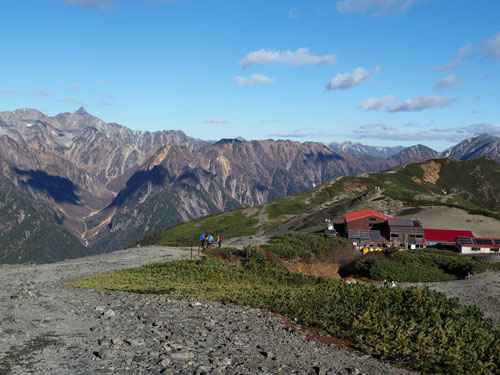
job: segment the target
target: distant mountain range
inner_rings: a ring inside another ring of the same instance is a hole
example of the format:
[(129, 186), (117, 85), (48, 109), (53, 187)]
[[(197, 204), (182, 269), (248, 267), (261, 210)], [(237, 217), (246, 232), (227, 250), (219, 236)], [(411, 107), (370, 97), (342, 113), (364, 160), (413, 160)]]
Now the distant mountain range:
[[(379, 151), (390, 157), (378, 158), (367, 154), (356, 155), (346, 152), (336, 152), (323, 144), (311, 142), (302, 143), (289, 141), (251, 141), (224, 139), (214, 143), (188, 137), (181, 131), (144, 132), (131, 130), (115, 123), (106, 123), (81, 109), (73, 113), (65, 113), (52, 117), (30, 108), (0, 113), (0, 262), (16, 263), (29, 261), (44, 262), (79, 256), (90, 253), (115, 250), (160, 229), (196, 218), (235, 208), (255, 205), (302, 192), (336, 177), (384, 170), (393, 166), (416, 160), (439, 157), (439, 153), (420, 145), (400, 150)], [(460, 159), (479, 152), (472, 139), (465, 145), (457, 145), (459, 151), (447, 150), (453, 155), (460, 153)], [(493, 158), (498, 157), (498, 138), (491, 137), (492, 145), (482, 145), (483, 152), (489, 152)]]
[(395, 155), (406, 148), (402, 146), (388, 147), (380, 147), (365, 145), (355, 142), (346, 141), (341, 143), (332, 142), (326, 144), (330, 149), (336, 152), (343, 153), (347, 153), (355, 155), (368, 155), (373, 157), (386, 159), (390, 157)]

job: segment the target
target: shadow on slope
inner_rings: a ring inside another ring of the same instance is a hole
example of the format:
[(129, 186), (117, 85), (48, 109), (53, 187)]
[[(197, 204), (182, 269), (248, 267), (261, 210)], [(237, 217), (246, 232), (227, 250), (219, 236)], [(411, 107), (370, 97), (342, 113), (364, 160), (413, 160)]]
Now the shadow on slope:
[(76, 193), (78, 189), (76, 185), (71, 181), (69, 179), (57, 176), (52, 176), (43, 171), (35, 170), (24, 171), (17, 168), (13, 168), (15, 173), (20, 176), (27, 176), (29, 177), (27, 181), (22, 181), (22, 183), (32, 187), (40, 191), (44, 191), (58, 203), (70, 203), (76, 205), (81, 205), (79, 196)]

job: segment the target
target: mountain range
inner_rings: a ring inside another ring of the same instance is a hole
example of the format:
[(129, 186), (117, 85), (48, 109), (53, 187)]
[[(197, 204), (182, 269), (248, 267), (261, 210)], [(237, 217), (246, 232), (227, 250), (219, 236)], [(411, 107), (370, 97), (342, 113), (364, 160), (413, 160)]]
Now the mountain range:
[[(312, 142), (272, 141), (247, 141), (235, 139), (223, 139), (214, 143), (188, 137), (181, 131), (165, 131), (151, 132), (135, 131), (114, 123), (106, 123), (81, 109), (51, 117), (32, 109), (0, 112), (0, 164), (2, 171), (0, 178), (0, 263), (45, 262), (92, 253), (116, 250), (160, 229), (196, 218), (236, 208), (256, 205), (302, 192), (340, 176), (379, 171), (411, 161), (445, 156), (421, 145), (385, 152), (386, 158), (375, 157), (357, 150), (357, 154), (333, 151), (330, 145)], [(473, 139), (446, 151), (450, 156), (457, 155), (462, 159), (486, 154), (498, 159), (499, 138), (483, 135), (478, 141), (484, 146), (479, 147)]]

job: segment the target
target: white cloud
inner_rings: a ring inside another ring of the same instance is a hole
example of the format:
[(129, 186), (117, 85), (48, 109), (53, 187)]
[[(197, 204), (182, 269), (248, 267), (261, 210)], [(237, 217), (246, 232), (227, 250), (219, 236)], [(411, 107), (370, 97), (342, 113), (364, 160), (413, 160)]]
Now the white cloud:
[(360, 85), (363, 81), (369, 78), (378, 74), (381, 68), (378, 66), (372, 71), (368, 71), (361, 67), (354, 69), (352, 73), (340, 73), (335, 76), (327, 86), (325, 90), (346, 89)]
[(76, 88), (82, 88), (82, 84), (80, 83), (76, 83), (71, 87)]
[(332, 64), (336, 62), (336, 57), (334, 54), (330, 54), (322, 56), (311, 55), (308, 48), (300, 48), (295, 51), (288, 50), (284, 51), (280, 51), (264, 49), (248, 53), (247, 55), (240, 63), (244, 69), (257, 64), (271, 64), (275, 63), (284, 64), (295, 66), (322, 65), (320, 64)]
[(279, 119), (273, 119), (267, 120), (269, 119), (264, 119), (263, 118), (262, 123), (279, 123), (282, 121)]
[(432, 87), (435, 88), (433, 89), (442, 91), (443, 90), (454, 88), (461, 84), (461, 79), (455, 75), (449, 75), (438, 82)]
[(369, 98), (364, 100), (359, 103), (357, 107), (365, 111), (373, 110), (377, 110), (389, 104), (394, 100), (394, 96), (390, 95), (388, 95), (382, 98)]
[(240, 86), (245, 87), (252, 86), (257, 84), (262, 85), (271, 84), (275, 82), (275, 79), (267, 77), (267, 76), (260, 74), (254, 74), (247, 78), (239, 76), (235, 77), (234, 81)]
[(294, 7), (289, 10), (288, 15), (289, 18), (294, 19), (300, 18), (300, 14), (297, 9), (297, 8)]
[(71, 5), (82, 6), (87, 8), (102, 9), (106, 8), (113, 4), (115, 0), (58, 0), (61, 2)]
[(483, 48), (483, 52), (486, 56), (486, 57), (490, 58), (494, 60), (500, 60), (500, 32), (498, 32), (486, 41)]
[(224, 124), (229, 123), (229, 121), (224, 119), (213, 119), (209, 120), (205, 120), (204, 123), (215, 124)]
[(337, 2), (336, 6), (338, 11), (345, 14), (358, 13), (369, 13), (378, 16), (388, 15), (406, 12), (415, 4), (422, 0), (342, 0)]
[(439, 108), (449, 106), (456, 99), (452, 99), (444, 98), (438, 95), (432, 96), (418, 96), (414, 98), (408, 99), (402, 102), (394, 104), (387, 109), (388, 112), (413, 111), (419, 111), (430, 108)]

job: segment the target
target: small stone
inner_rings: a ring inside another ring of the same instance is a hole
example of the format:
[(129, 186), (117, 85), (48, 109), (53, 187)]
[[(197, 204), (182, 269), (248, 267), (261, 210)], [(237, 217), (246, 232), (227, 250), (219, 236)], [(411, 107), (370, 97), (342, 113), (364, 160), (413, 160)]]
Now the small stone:
[(102, 313), (104, 312), (105, 308), (102, 306), (97, 306), (95, 309), (95, 311)]
[(186, 360), (194, 358), (194, 354), (192, 352), (184, 351), (179, 351), (181, 352), (176, 352), (171, 354), (171, 358), (173, 359), (182, 360)]
[(230, 366), (232, 364), (232, 360), (230, 358), (226, 358), (222, 360), (219, 364), (222, 366)]
[(103, 316), (106, 319), (113, 319), (116, 315), (116, 313), (112, 310), (110, 309), (106, 311)]

